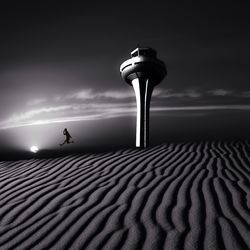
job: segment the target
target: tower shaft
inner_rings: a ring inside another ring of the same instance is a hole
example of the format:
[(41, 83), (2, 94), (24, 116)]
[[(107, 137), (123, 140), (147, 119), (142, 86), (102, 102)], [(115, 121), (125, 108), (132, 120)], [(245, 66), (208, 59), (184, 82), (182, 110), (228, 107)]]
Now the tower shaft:
[(136, 147), (145, 148), (148, 146), (149, 142), (149, 121), (150, 101), (154, 86), (155, 85), (151, 84), (149, 79), (141, 78), (136, 78), (132, 80), (132, 86), (133, 86), (136, 97), (137, 112), (136, 127)]

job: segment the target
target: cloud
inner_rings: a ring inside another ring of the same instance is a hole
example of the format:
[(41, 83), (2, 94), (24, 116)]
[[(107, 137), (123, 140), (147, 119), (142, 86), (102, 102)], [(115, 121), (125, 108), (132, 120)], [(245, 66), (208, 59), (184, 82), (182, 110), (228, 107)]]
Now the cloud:
[(17, 114), (12, 115), (10, 118), (0, 122), (0, 129), (5, 129), (24, 126), (37, 125), (54, 123), (70, 121), (89, 120), (106, 119), (114, 117), (126, 116), (136, 112), (135, 104), (125, 103), (127, 104), (115, 103), (90, 103), (88, 104), (74, 104), (36, 109), (31, 110)]
[(216, 89), (207, 91), (208, 93), (208, 94), (214, 95), (212, 96), (227, 96), (233, 94), (233, 91), (224, 89)]
[(196, 89), (188, 89), (181, 91), (177, 92), (172, 89), (166, 89), (156, 88), (153, 93), (153, 96), (157, 98), (173, 98), (178, 99), (182, 98), (191, 99), (195, 99), (199, 98), (212, 96), (213, 97), (229, 97), (246, 98), (250, 97), (250, 91), (243, 91), (239, 93), (229, 89), (225, 89), (221, 88), (208, 90), (199, 91)]
[(242, 91), (240, 95), (241, 97), (245, 98), (249, 98), (250, 96), (250, 91)]
[(75, 92), (71, 94), (66, 95), (66, 97), (64, 98), (69, 99), (93, 99), (95, 96), (95, 94), (92, 89), (85, 89), (77, 92)]
[(47, 114), (56, 113), (60, 111), (64, 111), (71, 108), (70, 107), (69, 105), (63, 105), (65, 106), (43, 108), (30, 110), (28, 111), (17, 114), (14, 114), (9, 118), (5, 120), (0, 122), (0, 129), (8, 128), (13, 127), (17, 127), (24, 122), (34, 122), (34, 118), (36, 118), (42, 115)]
[[(136, 98), (132, 87), (128, 90), (123, 91), (119, 90), (114, 90), (98, 92), (91, 89), (84, 89), (68, 94), (64, 96), (57, 96), (56, 101), (74, 100), (79, 101), (83, 101), (88, 100), (95, 99), (96, 102), (102, 100), (106, 100), (112, 102), (118, 100), (123, 100), (131, 98)], [(196, 89), (185, 89), (182, 91), (176, 91), (172, 89), (165, 89), (156, 87), (153, 92), (153, 97), (162, 99), (166, 98), (177, 99), (196, 99), (204, 97), (208, 95), (211, 96), (228, 96), (237, 95), (231, 90), (219, 88), (206, 91), (199, 91)], [(246, 91), (237, 97), (250, 97), (250, 91)]]
[(72, 107), (69, 105), (63, 105), (65, 106), (52, 107), (36, 109), (32, 110), (23, 113), (17, 114), (19, 115), (15, 114), (7, 121), (14, 122), (20, 120), (24, 120), (29, 119), (35, 116), (39, 115), (43, 113), (47, 113), (56, 112), (63, 110), (66, 110)]
[(250, 109), (250, 105), (208, 105), (204, 106), (188, 106), (170, 107), (153, 107), (149, 110), (154, 111), (207, 111), (212, 110), (210, 111), (217, 110), (244, 110), (249, 111)]
[(100, 93), (99, 97), (111, 98), (118, 99), (125, 99), (129, 98), (134, 97), (134, 95), (133, 90), (129, 91), (109, 91), (101, 93)]
[[(129, 98), (134, 97), (133, 89), (131, 87), (130, 91), (120, 91), (114, 90), (108, 91), (96, 92), (92, 89), (87, 89), (63, 95), (58, 94), (57, 99), (47, 100), (45, 98), (35, 99), (28, 102), (33, 108), (29, 110), (25, 106), (22, 112), (13, 114), (12, 116), (0, 122), (0, 129), (5, 129), (23, 126), (28, 126), (73, 121), (106, 119), (124, 116), (136, 115), (136, 103), (134, 99), (130, 101)], [(162, 115), (167, 115), (167, 112), (177, 111), (191, 111), (198, 112), (218, 110), (250, 110), (250, 105), (219, 105), (210, 100), (204, 101), (202, 107), (200, 100), (198, 105), (193, 105), (195, 99), (204, 100), (199, 97), (205, 97), (205, 94), (196, 90), (185, 90), (182, 92), (176, 92), (171, 89), (162, 89), (156, 88), (154, 92), (154, 102), (151, 106), (151, 112), (156, 112)], [(215, 96), (224, 96), (233, 93), (232, 91), (221, 89), (210, 90), (209, 93)], [(177, 103), (167, 106), (161, 102), (161, 98), (173, 98), (179, 100), (177, 105)], [(33, 103), (49, 103), (50, 100), (50, 107), (34, 108), (35, 104)], [(250, 95), (250, 91), (244, 91), (239, 97)], [(185, 98), (190, 102), (184, 106), (181, 98)], [(88, 102), (84, 102), (84, 100), (88, 100)]]
[(161, 98), (185, 98), (183, 97), (190, 98), (198, 98), (202, 96), (202, 93), (201, 93), (196, 90), (185, 90), (181, 92), (175, 92), (171, 89), (155, 89), (153, 93), (153, 96)]
[(32, 99), (27, 102), (27, 106), (34, 106), (45, 102), (48, 100), (45, 98), (35, 98), (37, 99)]
[[(109, 103), (109, 104), (102, 103), (98, 104), (92, 104), (85, 105), (87, 104), (76, 104), (54, 107), (44, 108), (25, 112), (18, 115), (13, 115), (10, 119), (0, 122), (0, 129), (5, 129), (18, 127), (57, 123), (63, 122), (67, 122), (89, 120), (97, 120), (114, 118), (118, 117), (136, 115), (136, 108), (134, 104)], [(151, 107), (151, 113), (157, 112), (161, 112), (162, 115), (167, 115), (167, 112), (180, 111), (196, 111), (198, 112), (203, 111), (226, 110), (243, 110), (250, 111), (250, 105), (209, 105), (205, 106), (178, 106), (173, 107), (165, 106), (157, 106)]]
[(67, 99), (86, 100), (97, 98), (114, 99), (125, 99), (130, 98), (134, 96), (133, 91), (134, 90), (126, 91), (120, 91), (114, 90), (99, 92), (95, 92), (94, 90), (90, 89), (85, 89), (66, 95), (65, 98)]

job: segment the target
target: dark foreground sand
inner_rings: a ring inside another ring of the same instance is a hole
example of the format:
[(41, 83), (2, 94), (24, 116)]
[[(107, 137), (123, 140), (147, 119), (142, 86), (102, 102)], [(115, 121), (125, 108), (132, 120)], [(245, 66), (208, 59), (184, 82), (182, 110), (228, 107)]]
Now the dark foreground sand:
[(143, 150), (135, 149), (98, 154), (90, 154), (51, 159), (35, 159), (12, 162), (0, 162), (0, 250), (33, 249), (56, 249), (60, 250), (77, 249), (126, 249), (130, 250), (137, 249), (234, 249), (248, 249), (250, 245), (250, 142), (207, 142), (201, 143), (166, 144)]

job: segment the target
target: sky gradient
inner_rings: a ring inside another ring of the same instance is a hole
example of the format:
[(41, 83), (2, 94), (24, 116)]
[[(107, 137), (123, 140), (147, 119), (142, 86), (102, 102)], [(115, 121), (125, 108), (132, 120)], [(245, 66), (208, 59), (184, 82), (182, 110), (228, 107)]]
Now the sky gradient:
[(68, 150), (67, 146), (61, 148), (57, 145), (64, 140), (62, 130), (67, 127), (75, 140), (75, 144), (70, 146), (73, 151), (111, 147), (118, 148), (135, 146), (135, 100), (133, 89), (121, 79), (119, 71), (120, 64), (130, 57), (130, 52), (137, 46), (148, 46), (157, 50), (159, 58), (167, 64), (168, 74), (161, 84), (155, 88), (151, 103), (151, 118), (150, 137), (151, 145), (176, 140), (189, 140), (215, 138), (235, 139), (242, 138), (248, 139), (250, 135), (250, 88), (249, 84), (250, 74), (250, 25), (249, 8), (241, 4), (216, 5), (174, 1), (146, 1), (140, 2), (128, 1), (114, 4), (95, 2), (80, 4), (66, 4), (44, 1), (40, 3), (28, 4), (11, 1), (1, 6), (0, 21), (1, 38), (0, 43), (0, 131), (2, 152), (14, 153), (19, 150), (28, 151), (30, 146), (35, 145), (45, 150)]

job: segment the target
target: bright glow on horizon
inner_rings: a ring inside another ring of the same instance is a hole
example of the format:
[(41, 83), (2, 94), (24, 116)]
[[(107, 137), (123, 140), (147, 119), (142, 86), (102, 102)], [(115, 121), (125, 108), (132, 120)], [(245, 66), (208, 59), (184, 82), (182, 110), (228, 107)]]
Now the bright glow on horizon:
[(30, 149), (31, 152), (33, 153), (37, 153), (39, 150), (37, 146), (32, 146)]

